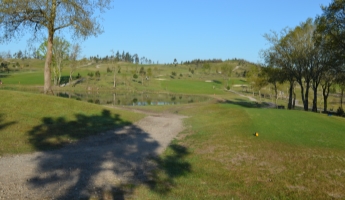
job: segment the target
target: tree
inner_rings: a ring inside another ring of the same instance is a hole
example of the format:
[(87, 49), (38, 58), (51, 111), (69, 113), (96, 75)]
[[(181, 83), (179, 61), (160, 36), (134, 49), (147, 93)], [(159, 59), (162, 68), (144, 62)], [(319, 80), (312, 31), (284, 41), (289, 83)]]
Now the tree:
[(268, 65), (273, 67), (280, 68), (282, 72), (282, 79), (289, 81), (289, 90), (288, 109), (294, 108), (294, 102), (293, 98), (295, 81), (295, 68), (293, 56), (291, 53), (294, 47), (290, 44), (294, 41), (291, 38), (291, 29), (284, 28), (280, 33), (272, 32), (272, 34), (265, 34), (264, 37), (271, 45), (268, 49), (262, 52), (262, 56), (267, 64)]
[(143, 66), (140, 68), (139, 74), (141, 75), (142, 79), (142, 85), (143, 85), (145, 74), (146, 76), (146, 73)]
[(76, 69), (78, 64), (78, 57), (79, 57), (81, 52), (81, 48), (79, 44), (74, 44), (72, 47), (70, 57), (69, 55), (70, 61), (70, 74), (69, 81), (70, 85), (73, 79), (73, 77), (72, 76)]
[(343, 109), (343, 105), (342, 107), (343, 102), (343, 98), (345, 89), (345, 72), (343, 71), (339, 73), (337, 79), (336, 78), (336, 83), (339, 85), (340, 89), (340, 107), (342, 111)]
[[(64, 63), (68, 58), (70, 49), (70, 43), (66, 40), (62, 38), (59, 37), (55, 37), (54, 40), (53, 45), (52, 58), (52, 62), (54, 77), (54, 85), (58, 85), (60, 84), (62, 68)], [(48, 41), (46, 39), (39, 47), (37, 50), (37, 54), (41, 57), (46, 57), (47, 51), (47, 45)]]
[(33, 38), (36, 38), (41, 31), (46, 31), (47, 37), (47, 53), (44, 70), (44, 93), (47, 93), (51, 87), (51, 68), (54, 36), (56, 32), (68, 27), (73, 32), (75, 37), (85, 39), (90, 36), (94, 35), (95, 36), (102, 32), (99, 21), (99, 17), (94, 15), (95, 13), (102, 12), (110, 7), (111, 0), (79, 0), (69, 1), (47, 0), (16, 1), (12, 0), (0, 0), (0, 23), (1, 31), (0, 42), (9, 41), (15, 38), (20, 38), (24, 32), (29, 31), (33, 33)]
[(177, 63), (178, 63), (176, 58), (174, 58), (174, 62), (173, 63), (175, 66), (176, 68)]
[[(113, 76), (113, 87), (116, 88), (116, 65), (115, 67), (114, 62), (112, 58), (112, 67), (114, 75)], [(113, 56), (114, 56), (114, 52), (115, 51), (111, 50)]]
[(233, 68), (234, 67), (229, 66), (228, 63), (224, 63), (223, 65), (222, 63), (221, 69), (221, 73), (223, 77), (224, 81), (226, 81), (226, 87), (229, 87), (229, 80), (231, 76)]
[(262, 76), (267, 82), (268, 83), (272, 85), (274, 90), (275, 96), (274, 94), (275, 99), (275, 103), (277, 107), (278, 91), (278, 83), (283, 83), (284, 81), (282, 70), (283, 69), (277, 68), (275, 68), (271, 66), (266, 66), (268, 67), (262, 67)]
[(152, 70), (153, 69), (149, 68), (147, 70), (147, 76), (149, 79), (152, 75)]
[(327, 34), (330, 38), (329, 43), (333, 43), (333, 47), (337, 47), (343, 49), (344, 51), (345, 47), (345, 1), (343, 0), (334, 0), (327, 6), (322, 6), (323, 13), (322, 15), (317, 17), (317, 21), (321, 22), (318, 24), (323, 24), (322, 26), (318, 26), (318, 31)]

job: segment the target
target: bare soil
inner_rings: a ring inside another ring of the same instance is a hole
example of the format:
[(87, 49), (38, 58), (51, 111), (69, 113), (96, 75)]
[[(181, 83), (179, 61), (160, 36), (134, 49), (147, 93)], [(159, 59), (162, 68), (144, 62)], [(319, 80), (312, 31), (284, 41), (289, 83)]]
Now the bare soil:
[(92, 198), (101, 199), (123, 199), (126, 195), (122, 188), (129, 187), (133, 184), (139, 184), (144, 183), (150, 180), (152, 170), (157, 167), (157, 163), (151, 158), (155, 158), (165, 150), (176, 135), (184, 129), (182, 121), (183, 116), (169, 113), (150, 113), (146, 112), (147, 116), (133, 125), (110, 131), (97, 135), (67, 146), (61, 149), (47, 152), (38, 152), (29, 154), (0, 157), (0, 199), (88, 199)]

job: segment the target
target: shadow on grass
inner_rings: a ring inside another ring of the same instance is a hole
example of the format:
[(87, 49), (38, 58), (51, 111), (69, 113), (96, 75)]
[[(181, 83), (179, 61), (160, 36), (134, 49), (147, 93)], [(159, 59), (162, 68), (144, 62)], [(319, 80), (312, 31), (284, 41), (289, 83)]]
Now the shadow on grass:
[(4, 119), (3, 114), (0, 114), (0, 130), (1, 130), (7, 127), (8, 126), (18, 123), (14, 121), (5, 123), (2, 121), (4, 121), (3, 117)]
[(242, 99), (237, 99), (237, 98), (233, 100), (227, 100), (220, 103), (230, 104), (234, 104), (242, 107), (249, 108), (264, 108), (268, 106), (270, 104), (268, 104), (264, 102), (258, 103), (260, 102), (250, 101), (246, 101)]
[[(119, 115), (112, 116), (108, 110), (104, 110), (100, 115), (87, 116), (82, 114), (78, 114), (75, 121), (66, 121), (63, 117), (55, 118), (42, 118), (42, 124), (34, 128), (29, 132), (31, 144), (35, 146), (38, 150), (48, 150), (62, 146), (72, 140), (77, 140), (89, 136), (85, 139), (73, 143), (59, 149), (44, 152), (35, 158), (38, 162), (34, 176), (29, 178), (27, 183), (30, 190), (39, 192), (43, 198), (66, 199), (124, 199), (126, 195), (131, 195), (135, 188), (139, 185), (145, 184), (153, 191), (163, 195), (168, 193), (174, 184), (174, 178), (185, 175), (190, 172), (190, 164), (183, 159), (188, 153), (186, 148), (175, 144), (169, 147), (170, 154), (161, 158), (157, 155), (157, 150), (160, 145), (159, 142), (150, 137), (149, 133), (130, 123), (121, 119)], [(100, 132), (103, 134), (93, 135)]]
[(218, 80), (213, 80), (214, 83), (218, 84), (222, 84), (222, 82)]
[[(2, 78), (6, 78), (11, 75), (5, 74), (0, 74), (0, 79)], [(0, 71), (0, 73), (1, 73), (1, 72)]]
[(189, 154), (187, 148), (180, 145), (175, 144), (171, 144), (168, 149), (168, 153), (171, 149), (171, 153), (162, 158), (157, 158), (153, 160), (158, 164), (158, 168), (153, 175), (153, 180), (148, 182), (151, 190), (160, 194), (165, 194), (169, 193), (171, 189), (175, 186), (175, 178), (188, 175), (191, 171), (191, 166), (189, 162), (185, 161), (185, 157)]

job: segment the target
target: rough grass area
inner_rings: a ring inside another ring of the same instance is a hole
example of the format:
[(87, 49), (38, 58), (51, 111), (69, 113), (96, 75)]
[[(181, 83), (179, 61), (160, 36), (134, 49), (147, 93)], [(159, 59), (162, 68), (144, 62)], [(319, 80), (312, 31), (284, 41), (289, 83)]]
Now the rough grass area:
[[(161, 165), (154, 178), (160, 185), (153, 190), (145, 186), (139, 186), (134, 193), (134, 199), (285, 199), (340, 199), (345, 198), (345, 148), (344, 119), (300, 111), (288, 111), (284, 110), (252, 108), (239, 103), (234, 102), (230, 104), (201, 104), (197, 106), (184, 108), (180, 112), (191, 117), (185, 120), (189, 128), (180, 135), (181, 140), (175, 143), (185, 147), (188, 154), (180, 158), (179, 163), (183, 163), (188, 168), (175, 168), (175, 166)], [(175, 179), (167, 178), (165, 171), (184, 170), (186, 171), (178, 176), (170, 175)], [(168, 150), (163, 157), (169, 157), (172, 151)], [(259, 133), (258, 137), (253, 136), (255, 132)]]
[(129, 124), (142, 118), (143, 114), (134, 114), (130, 112), (111, 109), (96, 105), (75, 100), (66, 99), (50, 96), (20, 92), (15, 92), (2, 90), (0, 97), (0, 155), (7, 154), (32, 152), (38, 150), (47, 150), (59, 147), (64, 144), (72, 142), (88, 136)]

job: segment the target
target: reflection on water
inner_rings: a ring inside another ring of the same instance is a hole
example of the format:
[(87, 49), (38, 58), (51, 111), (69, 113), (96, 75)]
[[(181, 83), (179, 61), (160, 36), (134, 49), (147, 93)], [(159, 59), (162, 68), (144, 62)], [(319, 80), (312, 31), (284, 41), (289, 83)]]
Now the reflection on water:
[[(184, 104), (196, 102), (203, 102), (209, 100), (209, 97), (193, 95), (172, 94), (162, 93), (133, 92), (129, 92), (101, 91), (87, 91), (83, 92), (59, 91), (54, 91), (54, 95), (65, 98), (69, 98), (87, 102), (92, 103), (106, 105), (121, 105), (132, 106), (139, 105), (137, 106), (158, 105), (165, 105)], [(22, 88), (6, 86), (7, 87), (0, 87), (0, 90), (13, 90), (29, 92), (34, 93), (42, 93), (42, 88)]]
[(122, 93), (104, 92), (90, 93), (86, 92), (86, 93), (69, 92), (59, 92), (55, 94), (56, 96), (84, 101), (91, 103), (106, 105), (106, 104), (111, 105), (124, 105), (128, 106), (132, 105), (133, 106), (162, 105), (187, 104), (185, 103), (201, 102), (209, 100), (208, 97), (192, 95), (167, 94), (161, 93)]

